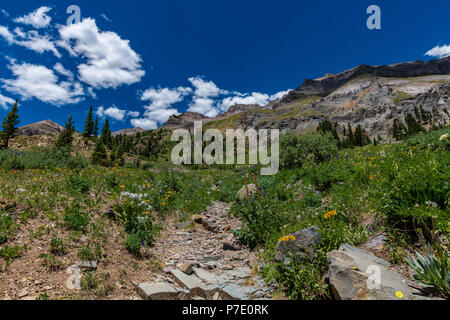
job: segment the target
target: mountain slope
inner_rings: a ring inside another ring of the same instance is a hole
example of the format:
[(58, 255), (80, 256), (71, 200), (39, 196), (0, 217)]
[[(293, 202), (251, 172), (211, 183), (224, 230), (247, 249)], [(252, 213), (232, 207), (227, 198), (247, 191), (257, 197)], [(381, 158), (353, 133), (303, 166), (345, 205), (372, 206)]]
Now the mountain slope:
[[(364, 65), (333, 75), (328, 74), (324, 77), (314, 80), (305, 80), (302, 86), (264, 107), (256, 106), (241, 107), (237, 106), (230, 107), (229, 111), (214, 118), (202, 119), (205, 128), (217, 128), (222, 130), (228, 128), (276, 128), (282, 130), (294, 130), (302, 132), (314, 130), (321, 121), (327, 119), (342, 125), (349, 123), (354, 127), (359, 124), (373, 137), (377, 136), (386, 137), (391, 134), (394, 118), (403, 119), (407, 113), (413, 112), (415, 107), (423, 107), (424, 111), (431, 113), (435, 123), (450, 123), (450, 57), (426, 62), (419, 61), (395, 64), (388, 66), (370, 66)], [(186, 121), (183, 126), (189, 126)], [(177, 127), (172, 125), (172, 129)]]

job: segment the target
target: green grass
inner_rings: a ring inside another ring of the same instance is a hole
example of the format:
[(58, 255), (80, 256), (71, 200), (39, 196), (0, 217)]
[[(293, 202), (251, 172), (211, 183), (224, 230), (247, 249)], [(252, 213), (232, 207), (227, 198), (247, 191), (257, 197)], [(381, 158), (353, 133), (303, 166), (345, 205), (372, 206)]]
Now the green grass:
[[(340, 150), (320, 142), (308, 144), (308, 154), (297, 152), (302, 159), (291, 164), (274, 176), (258, 178), (259, 191), (257, 196), (248, 202), (236, 200), (236, 193), (244, 184), (246, 175), (255, 169), (248, 166), (190, 166), (185, 173), (161, 158), (151, 160), (152, 171), (139, 169), (132, 166), (105, 168), (90, 165), (70, 167), (71, 160), (63, 157), (48, 166), (36, 166), (35, 156), (46, 150), (35, 150), (30, 157), (18, 155), (10, 150), (0, 151), (0, 198), (16, 204), (6, 212), (0, 211), (0, 255), (9, 265), (26, 253), (22, 248), (16, 247), (12, 239), (26, 221), (37, 218), (46, 225), (30, 233), (33, 238), (48, 234), (51, 238), (48, 254), (42, 257), (42, 263), (52, 271), (61, 267), (58, 256), (66, 254), (73, 244), (84, 238), (83, 247), (78, 247), (78, 258), (82, 260), (103, 260), (109, 225), (115, 225), (123, 231), (116, 241), (132, 254), (138, 255), (141, 246), (150, 246), (164, 226), (164, 219), (175, 214), (187, 221), (192, 214), (198, 214), (215, 201), (232, 203), (231, 213), (240, 217), (243, 223), (242, 228), (233, 231), (240, 240), (252, 248), (261, 249), (265, 264), (263, 272), (268, 281), (277, 282), (289, 299), (328, 299), (332, 293), (322, 279), (327, 270), (326, 254), (344, 243), (355, 245), (361, 244), (372, 234), (382, 231), (388, 232), (391, 263), (403, 263), (413, 244), (417, 242), (417, 229), (432, 230), (434, 235), (424, 233), (428, 240), (438, 238), (449, 239), (450, 224), (449, 189), (450, 156), (448, 139), (440, 139), (445, 134), (450, 133), (450, 127), (440, 130), (414, 137), (395, 145), (382, 145)], [(294, 262), (290, 267), (274, 261), (275, 246), (279, 238), (312, 226), (319, 226), (322, 240), (313, 260)], [(110, 292), (105, 279), (99, 279), (93, 274), (86, 279), (85, 290), (102, 297)], [(104, 216), (105, 208), (113, 208), (118, 215), (111, 217)], [(368, 225), (363, 223), (374, 216), (378, 222)], [(14, 158), (20, 159), (21, 166), (10, 165)], [(336, 210), (336, 215), (326, 219), (325, 213)], [(61, 239), (60, 233), (71, 234)], [(20, 211), (28, 215), (13, 214)]]

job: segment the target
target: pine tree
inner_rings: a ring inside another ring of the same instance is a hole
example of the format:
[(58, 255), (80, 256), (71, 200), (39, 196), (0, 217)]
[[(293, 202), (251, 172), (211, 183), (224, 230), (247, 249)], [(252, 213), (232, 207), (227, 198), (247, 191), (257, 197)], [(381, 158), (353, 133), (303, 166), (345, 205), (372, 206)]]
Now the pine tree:
[(94, 124), (93, 133), (94, 137), (97, 137), (98, 135), (98, 117), (96, 117)]
[(72, 146), (73, 138), (73, 134), (75, 133), (75, 129), (71, 114), (65, 124), (65, 127), (61, 133), (60, 134), (55, 144), (56, 147), (61, 148), (70, 147)]
[(101, 139), (106, 147), (110, 148), (112, 145), (112, 137), (108, 118), (106, 118), (105, 123), (102, 130)]
[(101, 139), (97, 141), (96, 145), (91, 157), (92, 163), (95, 165), (106, 165), (107, 163), (107, 153), (103, 142)]
[(85, 126), (84, 130), (82, 134), (85, 138), (90, 138), (94, 133), (94, 128), (93, 111), (93, 107), (91, 106), (86, 119)]
[(15, 105), (14, 103), (13, 107), (6, 117), (2, 122), (2, 126), (4, 134), (4, 138), (6, 147), (8, 147), (9, 143), (9, 140), (14, 136), (17, 129), (17, 126), (19, 122), (18, 117), (19, 119), (18, 112), (18, 100), (16, 100)]

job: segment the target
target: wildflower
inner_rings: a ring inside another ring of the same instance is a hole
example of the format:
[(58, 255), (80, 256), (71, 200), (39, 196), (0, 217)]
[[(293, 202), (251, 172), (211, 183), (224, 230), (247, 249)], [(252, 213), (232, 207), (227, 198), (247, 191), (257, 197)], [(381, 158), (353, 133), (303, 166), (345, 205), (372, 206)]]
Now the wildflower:
[(124, 185), (120, 185), (120, 188), (124, 189), (126, 187)]
[(396, 291), (395, 294), (397, 298), (402, 299), (404, 296), (404, 294), (400, 291)]
[(333, 216), (337, 215), (337, 212), (335, 211), (331, 211), (327, 212), (324, 216), (324, 220), (325, 218), (326, 220), (332, 217)]
[(369, 178), (371, 179), (369, 180), (374, 180), (375, 176), (373, 175), (372, 174)]

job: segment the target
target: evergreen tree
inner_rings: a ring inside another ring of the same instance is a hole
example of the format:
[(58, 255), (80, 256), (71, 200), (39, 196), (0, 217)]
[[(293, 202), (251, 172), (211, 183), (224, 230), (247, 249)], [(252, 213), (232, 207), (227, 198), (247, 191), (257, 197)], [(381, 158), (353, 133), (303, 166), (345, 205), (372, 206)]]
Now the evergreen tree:
[(105, 123), (102, 130), (101, 139), (106, 147), (111, 148), (112, 144), (112, 137), (108, 118), (106, 118)]
[(94, 123), (94, 127), (93, 132), (94, 137), (97, 137), (98, 135), (98, 118), (97, 116)]
[(70, 115), (67, 121), (63, 130), (60, 134), (55, 144), (56, 147), (61, 148), (70, 147), (72, 146), (73, 138), (73, 134), (75, 133), (75, 129), (73, 119), (72, 121), (72, 116)]
[(105, 146), (102, 140), (100, 138), (97, 142), (94, 150), (91, 157), (92, 163), (95, 165), (106, 165), (107, 163), (107, 154)]
[(85, 126), (84, 130), (82, 134), (85, 138), (90, 138), (94, 133), (94, 128), (95, 124), (93, 118), (93, 107), (91, 106), (86, 119)]
[(2, 126), (4, 134), (5, 145), (7, 148), (9, 144), (9, 140), (14, 136), (17, 129), (17, 126), (19, 122), (18, 117), (19, 119), (18, 112), (18, 101), (17, 99), (11, 110), (2, 122)]

